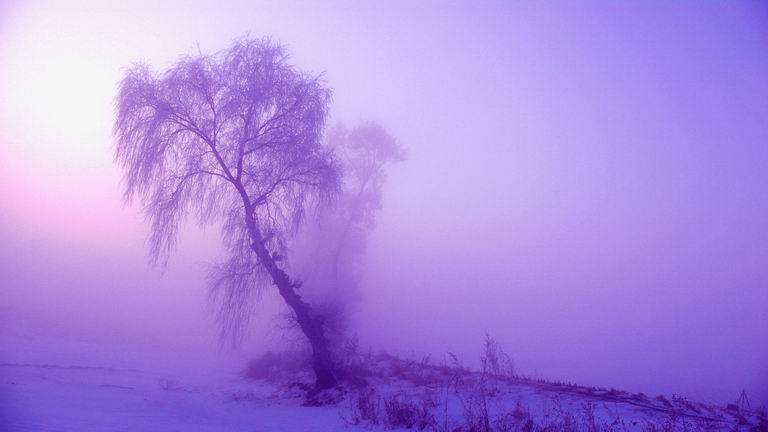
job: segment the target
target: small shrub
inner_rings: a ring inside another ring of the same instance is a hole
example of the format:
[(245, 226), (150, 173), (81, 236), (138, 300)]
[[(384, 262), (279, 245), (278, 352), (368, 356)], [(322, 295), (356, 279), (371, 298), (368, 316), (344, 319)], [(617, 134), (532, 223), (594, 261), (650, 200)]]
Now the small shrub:
[(515, 367), (514, 362), (510, 356), (506, 354), (499, 343), (486, 332), (481, 359), (482, 373), (493, 376), (510, 377), (515, 377)]
[(370, 426), (381, 425), (389, 429), (405, 428), (423, 430), (436, 427), (436, 422), (433, 412), (437, 403), (431, 398), (427, 396), (417, 399), (411, 399), (400, 393), (383, 397), (378, 394), (371, 388), (356, 393), (348, 398), (348, 404), (338, 414), (347, 425), (359, 425)]
[(465, 398), (461, 399), (463, 410), (464, 422), (462, 430), (474, 432), (492, 432), (491, 426), (492, 420), (488, 408), (488, 401), (487, 396), (480, 386), (471, 394)]
[(425, 397), (418, 401), (410, 400), (399, 395), (393, 395), (385, 398), (383, 402), (385, 418), (385, 426), (393, 429), (398, 428), (415, 428), (423, 430), (436, 424), (435, 418), (432, 412), (436, 405), (430, 399)]
[(348, 404), (345, 410), (339, 412), (340, 417), (348, 425), (379, 425), (381, 417), (381, 399), (372, 388), (367, 390), (355, 393), (348, 398)]
[(493, 432), (507, 432), (530, 431), (535, 430), (535, 423), (530, 414), (530, 411), (521, 404), (518, 400), (514, 408), (511, 412), (496, 417), (492, 422)]
[(341, 347), (336, 354), (336, 370), (338, 379), (348, 384), (353, 388), (362, 388), (368, 386), (368, 379), (374, 375), (374, 365), (375, 361), (373, 353), (369, 350), (367, 354), (360, 351), (358, 337), (354, 336), (341, 344)]

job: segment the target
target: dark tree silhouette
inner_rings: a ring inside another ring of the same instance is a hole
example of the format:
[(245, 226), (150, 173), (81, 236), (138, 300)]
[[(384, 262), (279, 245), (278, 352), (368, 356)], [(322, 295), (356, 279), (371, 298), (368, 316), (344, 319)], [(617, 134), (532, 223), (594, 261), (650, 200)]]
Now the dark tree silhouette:
[(184, 57), (163, 73), (155, 74), (144, 64), (135, 64), (127, 70), (119, 86), (114, 131), (116, 138), (115, 157), (124, 172), (125, 200), (130, 203), (137, 195), (142, 201), (151, 227), (149, 241), (152, 261), (164, 266), (176, 243), (179, 225), (191, 211), (203, 223), (222, 221), (222, 238), (227, 248), (228, 258), (210, 269), (209, 281), (221, 304), (220, 316), (224, 334), (240, 336), (251, 312), (250, 307), (262, 287), (273, 284), (294, 315), (297, 323), (310, 342), (317, 390), (335, 386), (336, 379), (322, 319), (298, 293), (302, 283), (289, 277), (282, 262), (290, 233), (297, 228), (307, 208), (337, 192), (339, 188), (339, 169), (332, 151), (321, 144), (331, 92), (319, 77), (306, 75), (289, 64), (286, 49), (268, 39), (242, 39), (226, 50), (213, 55), (200, 54)]

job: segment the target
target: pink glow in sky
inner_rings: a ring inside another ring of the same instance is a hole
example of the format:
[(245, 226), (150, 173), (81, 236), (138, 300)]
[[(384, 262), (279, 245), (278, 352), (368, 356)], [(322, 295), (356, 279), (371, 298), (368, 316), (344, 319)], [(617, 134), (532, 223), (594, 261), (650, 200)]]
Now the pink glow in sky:
[[(651, 393), (681, 393), (704, 399), (732, 401), (743, 388), (768, 404), (768, 79), (768, 6), (759, 2), (586, 2), (582, 3), (442, 2), (48, 2), (32, 0), (0, 3), (0, 322), (40, 340), (121, 341), (151, 352), (173, 339), (177, 351), (205, 352), (214, 361), (231, 354), (218, 352), (199, 263), (217, 254), (216, 231), (190, 227), (165, 277), (146, 267), (145, 226), (138, 206), (122, 206), (118, 168), (112, 161), (113, 100), (122, 68), (139, 59), (164, 68), (184, 52), (220, 50), (244, 34), (272, 36), (288, 46), (294, 63), (307, 70), (323, 73), (333, 90), (332, 121), (378, 120), (408, 151), (409, 159), (390, 172), (382, 211), (368, 251), (363, 300), (354, 319), (363, 343), (404, 352), (456, 352), (473, 359), (485, 329), (495, 336), (527, 374)], [(22, 346), (9, 337), (0, 347), (0, 359), (78, 356)], [(238, 356), (257, 348), (272, 331), (260, 329)], [(272, 306), (267, 302), (260, 323), (270, 327)], [(102, 356), (114, 361), (118, 347)]]

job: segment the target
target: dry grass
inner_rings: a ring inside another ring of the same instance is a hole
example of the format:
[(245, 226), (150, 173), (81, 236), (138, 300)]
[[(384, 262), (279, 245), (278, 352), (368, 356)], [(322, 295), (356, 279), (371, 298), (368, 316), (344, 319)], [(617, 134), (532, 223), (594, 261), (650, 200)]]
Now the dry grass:
[[(732, 412), (723, 408), (689, 401), (681, 396), (651, 398), (642, 393), (632, 394), (623, 391), (529, 378), (517, 374), (510, 359), (493, 339), (486, 335), (481, 356), (481, 370), (473, 372), (464, 367), (458, 358), (450, 352), (443, 363), (434, 363), (430, 357), (401, 358), (383, 352), (361, 351), (356, 340), (346, 343), (337, 353), (337, 371), (342, 387), (319, 403), (337, 405), (340, 417), (349, 425), (360, 425), (373, 428), (427, 430), (437, 432), (620, 432), (628, 431), (657, 432), (741, 430), (753, 432), (768, 432), (766, 417), (758, 411), (748, 413)], [(288, 354), (267, 353), (249, 363), (246, 375), (251, 379), (292, 380), (294, 385), (297, 376), (309, 376), (306, 354), (296, 352)], [(523, 388), (553, 398), (554, 406), (534, 405), (539, 409), (533, 411), (520, 400), (511, 407), (508, 394), (510, 388)], [(598, 416), (598, 403), (631, 405), (657, 413), (646, 420), (631, 420), (616, 414), (609, 415), (601, 408)], [(570, 403), (560, 404), (560, 399)]]

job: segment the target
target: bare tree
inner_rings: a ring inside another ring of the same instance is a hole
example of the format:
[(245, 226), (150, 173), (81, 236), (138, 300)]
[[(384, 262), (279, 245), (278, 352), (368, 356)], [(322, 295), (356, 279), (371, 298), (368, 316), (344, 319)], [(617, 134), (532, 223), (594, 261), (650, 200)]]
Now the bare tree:
[(329, 197), (339, 190), (339, 168), (332, 151), (321, 144), (331, 92), (320, 77), (307, 75), (289, 64), (286, 49), (268, 39), (246, 39), (235, 42), (229, 49), (212, 55), (199, 54), (183, 57), (163, 73), (156, 74), (145, 64), (135, 64), (127, 70), (119, 86), (114, 131), (116, 138), (115, 157), (124, 172), (125, 200), (130, 203), (137, 195), (142, 201), (151, 227), (149, 241), (152, 261), (164, 266), (176, 244), (179, 224), (192, 212), (202, 224), (220, 221), (228, 258), (211, 269), (208, 280), (222, 302), (220, 315), (224, 333), (240, 336), (251, 312), (250, 307), (262, 287), (273, 284), (294, 315), (297, 323), (310, 342), (317, 390), (335, 386), (336, 380), (322, 319), (298, 293), (302, 283), (289, 277), (283, 263), (288, 237), (297, 227), (308, 207)]

